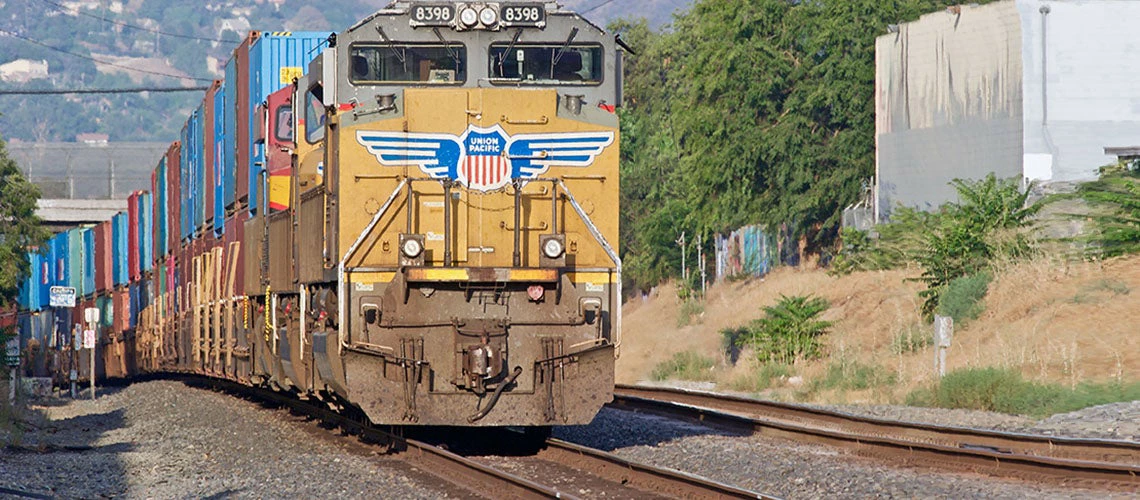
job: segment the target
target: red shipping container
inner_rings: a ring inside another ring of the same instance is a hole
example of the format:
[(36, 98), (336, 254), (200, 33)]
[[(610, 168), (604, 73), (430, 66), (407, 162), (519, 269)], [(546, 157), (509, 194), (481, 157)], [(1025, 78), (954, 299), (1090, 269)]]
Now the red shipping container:
[(105, 221), (94, 227), (95, 237), (95, 283), (97, 292), (103, 292), (113, 288), (113, 232), (110, 221)]
[(113, 330), (120, 333), (129, 330), (130, 304), (130, 295), (128, 289), (124, 288), (114, 291), (114, 325)]
[(236, 251), (236, 258), (233, 270), (234, 275), (232, 296), (240, 296), (244, 295), (244, 252), (240, 251), (239, 245), (243, 243), (245, 222), (248, 218), (248, 213), (244, 210), (240, 210), (226, 221), (225, 240), (224, 244), (227, 250), (227, 255), (226, 266), (230, 265), (231, 255)]
[(215, 165), (217, 148), (222, 146), (216, 145), (215, 122), (215, 113), (222, 110), (215, 110), (215, 102), (216, 94), (221, 85), (221, 81), (215, 80), (206, 93), (204, 104), (204, 137), (203, 141), (204, 151), (205, 184), (202, 188), (204, 192), (204, 205), (206, 226), (210, 228), (207, 232), (212, 233), (212, 222), (214, 218), (214, 204), (216, 180), (215, 176), (219, 169)]
[(251, 155), (250, 147), (251, 141), (250, 132), (247, 122), (256, 103), (250, 103), (250, 70), (249, 52), (252, 45), (259, 38), (260, 33), (252, 30), (245, 39), (233, 52), (237, 68), (235, 109), (237, 118), (236, 149), (235, 201), (236, 206), (249, 205), (249, 167)]
[(177, 253), (181, 245), (181, 221), (180, 172), (181, 144), (176, 141), (170, 147), (167, 152), (167, 214), (168, 226), (167, 231), (168, 245), (172, 253)]
[(139, 236), (138, 232), (140, 216), (137, 209), (139, 208), (138, 199), (142, 192), (137, 190), (128, 197), (128, 268), (130, 281), (136, 281), (141, 278), (139, 259)]

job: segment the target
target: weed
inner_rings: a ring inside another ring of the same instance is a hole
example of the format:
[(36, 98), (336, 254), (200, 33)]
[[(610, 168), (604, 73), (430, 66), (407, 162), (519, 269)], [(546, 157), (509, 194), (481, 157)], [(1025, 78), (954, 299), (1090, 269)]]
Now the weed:
[(941, 296), (937, 310), (939, 315), (952, 317), (958, 326), (969, 320), (976, 320), (984, 310), (984, 305), (982, 301), (993, 278), (989, 273), (982, 272), (972, 275), (952, 280)]
[(915, 324), (904, 330), (899, 332), (893, 337), (890, 345), (890, 349), (893, 354), (898, 355), (913, 353), (918, 352), (933, 344), (933, 336), (927, 327)]
[(734, 378), (728, 385), (730, 389), (738, 391), (749, 392), (759, 392), (779, 385), (793, 375), (794, 371), (792, 367), (788, 365), (775, 363), (767, 363), (762, 365), (754, 371), (747, 374)]
[(819, 339), (832, 327), (832, 322), (818, 319), (830, 306), (826, 299), (815, 297), (798, 296), (792, 297), (782, 296), (777, 305), (764, 307), (765, 316), (744, 327), (722, 330), (722, 337), (731, 338), (740, 346), (747, 345), (753, 348), (760, 363), (792, 364), (797, 359), (816, 359), (822, 354)]
[(694, 323), (694, 318), (698, 318), (704, 313), (704, 305), (698, 300), (694, 298), (689, 298), (691, 299), (684, 300), (678, 312), (677, 323), (678, 328), (687, 326)]
[(1102, 293), (1108, 293), (1114, 296), (1128, 295), (1131, 291), (1127, 284), (1118, 280), (1106, 279), (1102, 279), (1083, 287), (1080, 290), (1069, 302), (1076, 304), (1090, 304), (1097, 303), (1101, 301), (1099, 297)]
[(814, 379), (810, 384), (810, 391), (815, 392), (822, 390), (864, 390), (876, 387), (896, 384), (897, 380), (896, 375), (877, 365), (869, 365), (853, 360), (841, 359), (828, 365), (827, 372), (822, 378)]
[(691, 351), (677, 353), (670, 359), (658, 364), (651, 373), (652, 379), (658, 381), (670, 379), (702, 381), (710, 381), (714, 379), (712, 371), (715, 365), (714, 360)]
[(917, 390), (907, 395), (906, 402), (911, 405), (951, 408), (963, 408), (1042, 417), (1108, 403), (1140, 399), (1140, 383), (1124, 384), (1117, 382), (1080, 384), (1070, 389), (1053, 383), (1039, 383), (1025, 380), (1019, 371), (999, 368), (973, 368), (959, 370), (949, 373), (934, 388)]

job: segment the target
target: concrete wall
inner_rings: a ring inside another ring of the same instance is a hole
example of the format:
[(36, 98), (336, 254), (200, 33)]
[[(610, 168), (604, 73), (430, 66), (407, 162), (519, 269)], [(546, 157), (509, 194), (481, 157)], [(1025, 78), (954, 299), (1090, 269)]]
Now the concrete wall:
[(897, 32), (881, 36), (876, 40), (876, 68), (877, 216), (884, 219), (896, 205), (934, 208), (957, 197), (948, 183), (955, 178), (980, 178), (993, 171), (1001, 177), (1020, 177), (1022, 170), (1022, 114), (1023, 90), (1021, 64), (1022, 50), (1021, 21), (1017, 7), (1012, 1), (980, 6), (963, 6), (922, 16), (918, 21), (901, 25)]
[[(1112, 0), (1057, 1), (1017, 0), (1017, 6), (1022, 22), (1023, 44), (1022, 51), (1024, 82), (1024, 143), (1026, 175), (1030, 178), (1059, 181), (1095, 179), (1097, 167), (1113, 162), (1115, 158), (1104, 154), (1103, 147), (1140, 145), (1140, 36), (1135, 29), (1140, 18), (1140, 2)], [(1041, 14), (1042, 7), (1047, 7), (1048, 14)], [(1047, 100), (1041, 99), (1045, 87)], [(1042, 77), (1044, 68), (1046, 77), (1043, 86)]]

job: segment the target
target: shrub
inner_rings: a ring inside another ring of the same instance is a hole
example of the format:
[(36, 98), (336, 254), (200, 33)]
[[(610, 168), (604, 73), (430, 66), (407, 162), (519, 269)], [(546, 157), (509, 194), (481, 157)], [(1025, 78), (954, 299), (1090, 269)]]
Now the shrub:
[(890, 346), (891, 353), (898, 355), (918, 352), (927, 347), (933, 344), (933, 337), (932, 332), (920, 325), (913, 325), (909, 328), (899, 332), (893, 337)]
[(955, 279), (951, 281), (941, 296), (937, 310), (939, 315), (952, 317), (957, 325), (968, 320), (976, 320), (985, 309), (982, 300), (988, 291), (988, 287), (992, 280), (990, 273), (982, 272), (973, 275)]
[(992, 173), (984, 179), (974, 182), (959, 180), (953, 182), (961, 202), (944, 205), (936, 225), (924, 235), (923, 249), (914, 258), (924, 269), (920, 279), (928, 288), (919, 294), (924, 299), (923, 314), (929, 318), (935, 313), (944, 294), (953, 280), (983, 272), (996, 257), (1023, 257), (1031, 252), (1029, 241), (1018, 231), (1030, 225), (1031, 217), (1040, 210), (1040, 205), (1026, 206), (1028, 191), (1022, 191), (1017, 179), (998, 180)]
[(960, 408), (992, 411), (1041, 417), (1108, 403), (1140, 399), (1140, 382), (1128, 385), (1115, 382), (1104, 384), (1088, 383), (1069, 389), (1056, 384), (1026, 381), (1018, 371), (999, 368), (972, 368), (953, 371), (948, 374), (933, 388), (916, 390), (906, 397), (907, 404), (948, 408)]
[(752, 347), (761, 363), (792, 364), (797, 358), (814, 359), (820, 357), (821, 353), (819, 338), (831, 328), (832, 322), (817, 319), (831, 306), (825, 299), (819, 297), (799, 296), (792, 297), (782, 296), (777, 305), (764, 307), (765, 317), (755, 320), (745, 327), (722, 330), (722, 337), (732, 339), (740, 346), (746, 345)]
[(810, 387), (812, 391), (835, 389), (840, 390), (863, 390), (886, 385), (892, 385), (897, 382), (897, 376), (893, 373), (889, 372), (880, 366), (864, 364), (858, 361), (842, 359), (828, 365), (827, 372), (823, 377), (812, 381)]
[(686, 351), (674, 354), (672, 358), (657, 365), (651, 373), (652, 379), (658, 381), (670, 379), (706, 381), (713, 380), (712, 368), (716, 365), (713, 360), (692, 351)]
[(693, 297), (683, 302), (678, 312), (677, 323), (677, 327), (683, 327), (692, 324), (695, 317), (699, 317), (704, 311), (703, 303)]
[(768, 363), (760, 366), (757, 370), (733, 379), (729, 384), (730, 388), (737, 391), (756, 392), (762, 391), (773, 387), (777, 385), (782, 381), (792, 376), (794, 372), (793, 367), (787, 365), (775, 363)]

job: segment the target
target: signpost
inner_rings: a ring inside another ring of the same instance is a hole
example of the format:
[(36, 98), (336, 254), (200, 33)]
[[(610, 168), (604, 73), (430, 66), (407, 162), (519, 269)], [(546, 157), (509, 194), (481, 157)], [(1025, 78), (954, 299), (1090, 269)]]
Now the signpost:
[(91, 397), (93, 401), (96, 396), (95, 382), (96, 374), (96, 355), (95, 351), (96, 343), (96, 328), (100, 318), (100, 310), (97, 308), (85, 308), (85, 318), (87, 326), (83, 333), (83, 347), (90, 350), (90, 375)]
[(50, 301), (50, 307), (58, 307), (71, 308), (75, 307), (76, 301), (76, 289), (72, 287), (53, 286), (49, 289)]

